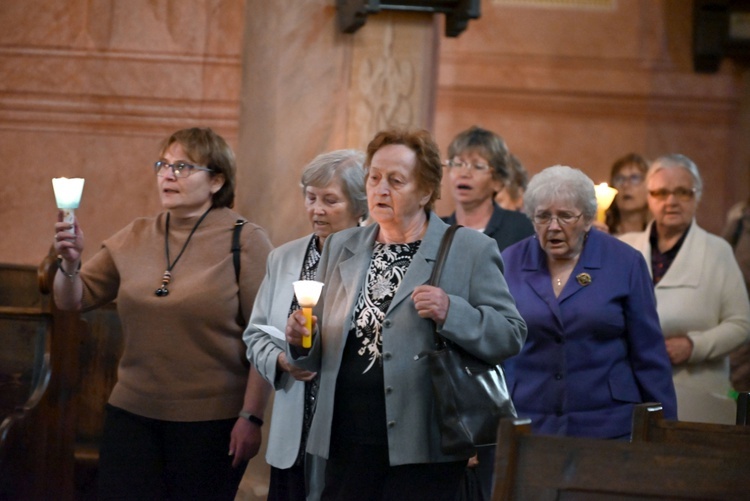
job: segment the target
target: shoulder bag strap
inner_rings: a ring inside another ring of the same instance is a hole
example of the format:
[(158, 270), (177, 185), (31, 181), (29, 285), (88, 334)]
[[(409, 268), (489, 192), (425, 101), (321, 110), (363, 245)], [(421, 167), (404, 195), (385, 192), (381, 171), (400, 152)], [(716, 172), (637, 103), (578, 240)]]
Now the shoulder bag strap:
[[(461, 225), (454, 224), (450, 226), (443, 236), (432, 272), (428, 284), (437, 287), (439, 284), (445, 262), (454, 236), (457, 230)], [(433, 332), (435, 339), (436, 346), (440, 349), (445, 346), (445, 340), (434, 330)]]
[(235, 223), (233, 229), (232, 246), (231, 250), (233, 254), (233, 260), (236, 280), (239, 284), (240, 269), (241, 265), (240, 256), (241, 247), (240, 240), (240, 234), (243, 227), (247, 222), (246, 220), (238, 219)]
[(450, 226), (443, 236), (432, 272), (428, 284), (437, 287), (441, 277), (443, 267), (449, 251), (454, 236), (456, 231), (461, 225), (454, 224)]

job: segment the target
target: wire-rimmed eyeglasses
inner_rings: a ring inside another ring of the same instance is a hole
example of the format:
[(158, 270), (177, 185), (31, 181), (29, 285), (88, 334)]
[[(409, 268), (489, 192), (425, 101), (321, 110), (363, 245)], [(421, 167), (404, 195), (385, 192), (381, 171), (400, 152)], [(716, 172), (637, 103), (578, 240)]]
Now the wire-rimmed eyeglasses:
[(197, 166), (181, 161), (176, 162), (172, 164), (162, 160), (159, 160), (154, 163), (153, 167), (154, 171), (157, 176), (164, 176), (167, 170), (171, 169), (176, 178), (185, 178), (190, 176), (193, 172), (197, 170), (209, 172), (214, 172), (214, 170), (203, 166)]
[(577, 215), (569, 213), (562, 213), (555, 215), (553, 215), (547, 212), (543, 212), (534, 215), (533, 218), (534, 223), (541, 226), (545, 226), (550, 225), (553, 219), (557, 221), (560, 226), (566, 226), (572, 224), (580, 219), (583, 214), (581, 213)]
[(643, 182), (645, 178), (642, 174), (638, 174), (624, 175), (618, 174), (613, 177), (612, 182), (613, 186), (618, 187), (623, 187), (626, 183), (632, 186), (639, 186)]
[(689, 188), (679, 187), (672, 190), (665, 189), (653, 190), (649, 190), (649, 195), (654, 198), (660, 201), (666, 201), (670, 195), (674, 195), (677, 200), (681, 202), (687, 202), (693, 199), (696, 192), (695, 188)]
[(452, 169), (465, 169), (467, 168), (475, 172), (486, 172), (490, 170), (491, 166), (487, 164), (474, 163), (466, 162), (459, 160), (448, 160), (443, 163), (444, 167), (445, 166)]

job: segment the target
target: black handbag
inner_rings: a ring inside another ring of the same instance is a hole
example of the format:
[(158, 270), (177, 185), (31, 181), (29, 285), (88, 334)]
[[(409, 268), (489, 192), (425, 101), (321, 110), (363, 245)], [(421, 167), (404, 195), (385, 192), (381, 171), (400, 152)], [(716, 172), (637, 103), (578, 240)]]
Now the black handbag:
[[(435, 330), (434, 334), (437, 350), (427, 353), (432, 379), (433, 393), (437, 418), (441, 435), (441, 449), (444, 454), (469, 456), (473, 455), (477, 446), (496, 444), (497, 427), (502, 417), (517, 417), (505, 380), (504, 374), (501, 367), (489, 364), (472, 355), (453, 342), (442, 337)], [(429, 284), (434, 286), (438, 286), (443, 267), (454, 235), (459, 226), (455, 224), (448, 229), (443, 238)]]

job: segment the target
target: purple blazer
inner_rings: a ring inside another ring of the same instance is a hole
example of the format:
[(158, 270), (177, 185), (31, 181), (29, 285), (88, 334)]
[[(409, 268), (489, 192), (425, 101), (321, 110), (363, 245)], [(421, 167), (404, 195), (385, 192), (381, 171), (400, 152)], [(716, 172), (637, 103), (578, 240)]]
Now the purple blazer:
[(662, 402), (666, 418), (677, 419), (676, 399), (672, 379), (672, 372), (656, 310), (653, 287), (646, 263), (641, 254), (630, 246), (593, 228), (589, 233), (578, 262), (558, 299), (554, 295), (544, 252), (535, 236), (525, 239), (501, 252), (505, 263), (505, 277), (518, 308), (528, 327), (528, 337), (521, 352), (504, 363), (513, 400), (520, 417), (531, 418), (534, 433), (602, 438), (616, 438), (630, 435), (633, 404), (645, 402)]

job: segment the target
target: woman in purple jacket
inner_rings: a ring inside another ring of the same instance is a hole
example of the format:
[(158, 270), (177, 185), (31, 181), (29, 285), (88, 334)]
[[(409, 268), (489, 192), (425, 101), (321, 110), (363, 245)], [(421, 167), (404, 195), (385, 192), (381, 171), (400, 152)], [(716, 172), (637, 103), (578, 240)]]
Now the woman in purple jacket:
[(530, 418), (535, 433), (603, 438), (626, 438), (630, 435), (633, 405), (643, 402), (661, 402), (667, 418), (676, 419), (676, 402), (669, 359), (665, 349), (655, 305), (654, 293), (646, 263), (640, 253), (613, 237), (591, 228), (596, 212), (596, 200), (593, 182), (581, 171), (563, 166), (553, 166), (532, 177), (525, 195), (524, 208), (535, 226), (535, 235), (508, 248), (502, 253), (505, 264), (505, 276), (518, 307), (528, 326), (528, 338), (521, 352), (505, 362), (509, 387), (520, 417)]

